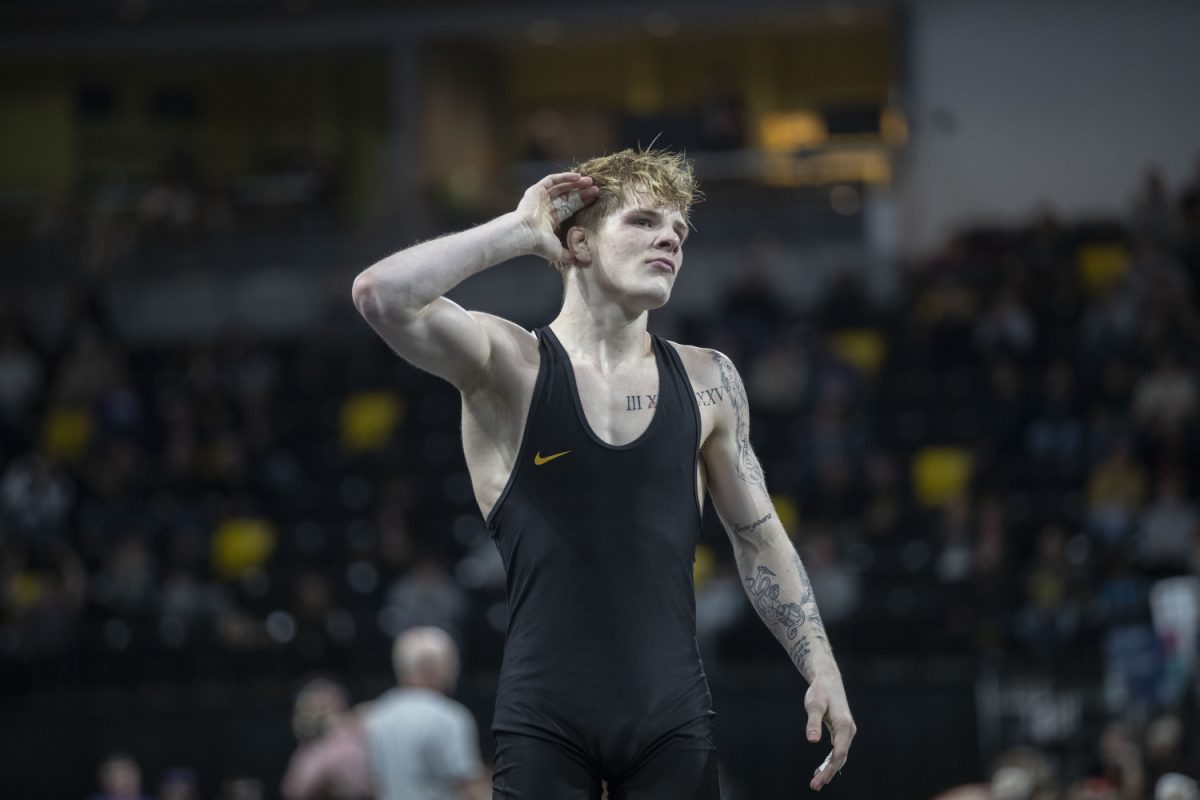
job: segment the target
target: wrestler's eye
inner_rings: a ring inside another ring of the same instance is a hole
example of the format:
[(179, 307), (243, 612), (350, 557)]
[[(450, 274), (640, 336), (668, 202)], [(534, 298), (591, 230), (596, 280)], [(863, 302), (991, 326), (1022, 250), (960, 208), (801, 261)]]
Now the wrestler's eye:
[(648, 227), (652, 226), (653, 223), (651, 219), (647, 217), (638, 217), (634, 219), (634, 224), (638, 226)]

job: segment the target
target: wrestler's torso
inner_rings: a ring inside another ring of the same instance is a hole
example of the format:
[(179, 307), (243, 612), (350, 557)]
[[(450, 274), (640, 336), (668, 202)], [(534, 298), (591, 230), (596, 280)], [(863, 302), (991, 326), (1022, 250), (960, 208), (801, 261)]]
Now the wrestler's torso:
[[(524, 429), (539, 370), (539, 343), (534, 334), (506, 321), (491, 317), (492, 324), (504, 326), (505, 334), (495, 338), (493, 379), (462, 398), (462, 430), (464, 454), (478, 505), (483, 516), (487, 518), (511, 476)], [(647, 348), (638, 360), (611, 372), (574, 353), (569, 352), (583, 412), (591, 429), (604, 441), (619, 446), (636, 440), (649, 427), (654, 415), (653, 399), (660, 392), (654, 356)], [(710, 351), (690, 346), (673, 344), (687, 372), (700, 409), (701, 447), (707, 441), (716, 423), (716, 395), (721, 389)], [(702, 462), (697, 479), (697, 500), (703, 501), (704, 480)]]
[(592, 406), (612, 424), (607, 438), (591, 424), (584, 397), (609, 385), (593, 374), (585, 382), (558, 337), (548, 328), (539, 329), (539, 367), (513, 470), (487, 521), (506, 568), (509, 613), (504, 662), (497, 697), (494, 730), (557, 737), (610, 753), (710, 712), (711, 703), (695, 639), (693, 561), (700, 530), (700, 498), (697, 491), (702, 433), (700, 405), (676, 348), (662, 339), (650, 338), (649, 375), (638, 358), (623, 370), (624, 414), (645, 418), (639, 426), (614, 421), (610, 406)]

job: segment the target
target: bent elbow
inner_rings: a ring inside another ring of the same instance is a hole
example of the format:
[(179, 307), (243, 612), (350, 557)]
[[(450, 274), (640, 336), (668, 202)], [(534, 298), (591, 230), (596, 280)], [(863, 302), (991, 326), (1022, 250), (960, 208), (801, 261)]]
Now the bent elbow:
[(369, 273), (364, 271), (355, 278), (352, 287), (352, 298), (355, 306), (361, 315), (368, 320), (378, 317), (379, 311), (378, 289), (376, 280)]
[(352, 299), (361, 316), (374, 326), (381, 324), (394, 325), (404, 324), (419, 316), (424, 306), (417, 303), (412, 296), (410, 286), (383, 279), (380, 275), (374, 274), (368, 269), (355, 278), (352, 288)]

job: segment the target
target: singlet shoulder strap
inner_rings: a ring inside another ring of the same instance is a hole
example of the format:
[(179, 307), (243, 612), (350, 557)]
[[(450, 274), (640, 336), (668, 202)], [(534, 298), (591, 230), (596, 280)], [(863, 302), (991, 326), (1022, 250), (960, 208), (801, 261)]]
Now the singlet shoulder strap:
[(533, 390), (526, 413), (520, 441), (515, 459), (505, 486), (497, 500), (493, 505), (485, 519), (485, 525), (492, 530), (494, 521), (505, 501), (517, 477), (530, 445), (531, 432), (541, 415), (541, 410), (544, 405), (545, 386), (548, 380), (549, 369), (552, 362), (552, 346), (550, 342), (551, 337), (545, 336), (544, 327), (532, 330), (539, 343), (539, 366)]
[[(675, 347), (670, 342), (652, 334), (654, 345), (664, 366), (663, 375), (671, 381), (672, 387), (681, 398), (692, 398), (691, 405), (695, 405), (691, 381), (689, 376)], [(661, 393), (665, 387), (659, 387)]]

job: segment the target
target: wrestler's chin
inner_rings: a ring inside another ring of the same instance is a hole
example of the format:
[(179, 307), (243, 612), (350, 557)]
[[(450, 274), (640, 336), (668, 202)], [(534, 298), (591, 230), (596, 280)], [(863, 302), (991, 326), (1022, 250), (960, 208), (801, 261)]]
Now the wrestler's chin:
[(668, 302), (670, 295), (669, 291), (665, 293), (652, 295), (647, 294), (636, 297), (630, 305), (638, 312), (653, 311), (663, 307)]
[(673, 285), (660, 283), (657, 285), (644, 287), (631, 298), (639, 310), (650, 311), (663, 307), (669, 301), (672, 291)]

